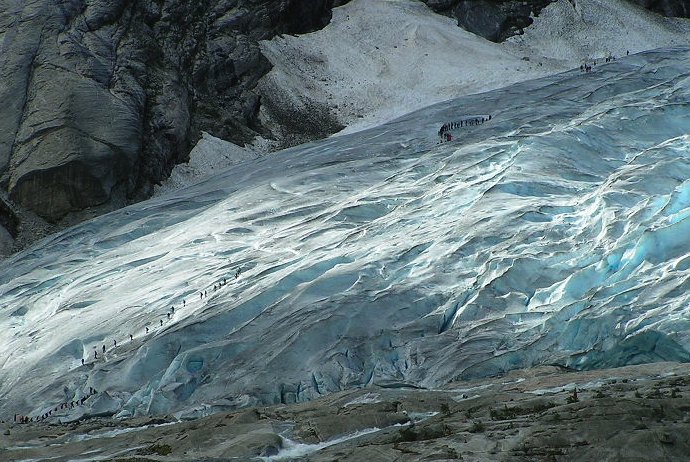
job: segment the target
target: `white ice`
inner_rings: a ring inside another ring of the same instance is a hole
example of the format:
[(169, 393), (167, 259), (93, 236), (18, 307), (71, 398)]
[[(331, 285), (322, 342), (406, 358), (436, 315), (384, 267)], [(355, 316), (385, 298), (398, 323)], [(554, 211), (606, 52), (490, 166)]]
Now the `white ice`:
[[(262, 50), (274, 66), (273, 70), (260, 81), (259, 88), (279, 96), (284, 104), (307, 110), (310, 104), (327, 108), (346, 127), (342, 133), (350, 133), (373, 127), (417, 109), (442, 101), (576, 68), (583, 62), (611, 55), (619, 56), (662, 47), (686, 44), (690, 35), (690, 21), (663, 17), (634, 6), (624, 0), (578, 0), (576, 9), (569, 0), (559, 0), (548, 6), (524, 33), (501, 44), (495, 44), (459, 28), (456, 21), (435, 13), (418, 0), (354, 0), (334, 10), (331, 23), (322, 30), (298, 36), (280, 36), (262, 43)], [(170, 179), (157, 188), (157, 194), (191, 184), (221, 168), (269, 151), (273, 145), (268, 141), (258, 137), (253, 145), (243, 148), (205, 134), (190, 155), (190, 162), (176, 167)], [(271, 126), (271, 121), (264, 118), (264, 124)]]
[(569, 0), (559, 0), (545, 8), (525, 33), (500, 44), (490, 42), (458, 27), (455, 20), (437, 14), (418, 0), (354, 0), (334, 10), (332, 21), (322, 30), (299, 36), (281, 36), (262, 43), (262, 50), (275, 67), (260, 83), (261, 88), (279, 88), (287, 104), (306, 108), (308, 103), (325, 106), (347, 127), (342, 133), (349, 133), (374, 126), (434, 103), (576, 68), (585, 60), (601, 59), (611, 54), (618, 56), (662, 47), (687, 44), (690, 33), (690, 20), (662, 17), (622, 0), (578, 0), (576, 9)]
[[(456, 378), (485, 376), (537, 364), (558, 364), (579, 368), (607, 367), (666, 360), (690, 362), (690, 242), (690, 49), (676, 48), (638, 54), (599, 67), (591, 75), (573, 71), (431, 106), (369, 131), (335, 137), (238, 164), (194, 185), (70, 228), (3, 262), (0, 278), (0, 414), (11, 421), (13, 413), (32, 415), (84, 395), (91, 385), (100, 392), (75, 413), (128, 416), (302, 401), (338, 390), (380, 383), (436, 387)], [(436, 144), (440, 123), (479, 113), (491, 113), (493, 121), (463, 130), (457, 142)], [(213, 291), (224, 277), (228, 283)]]

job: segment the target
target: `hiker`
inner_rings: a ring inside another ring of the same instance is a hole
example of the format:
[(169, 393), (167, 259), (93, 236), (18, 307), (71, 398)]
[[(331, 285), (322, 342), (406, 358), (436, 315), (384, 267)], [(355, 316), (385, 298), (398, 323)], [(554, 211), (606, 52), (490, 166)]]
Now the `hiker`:
[(117, 341), (115, 339), (113, 340), (114, 346), (115, 348), (117, 345)]
[(626, 50), (626, 56), (629, 56), (629, 50)]
[(489, 113), (488, 120), (491, 120), (492, 119), (492, 115), (490, 114)]
[(204, 297), (207, 297), (207, 292), (208, 291), (204, 290)]
[(161, 328), (163, 325), (163, 321), (161, 318), (160, 323)]
[(167, 313), (167, 318), (170, 319), (171, 317), (171, 313)]
[(186, 302), (183, 298), (183, 307), (186, 306)]
[(203, 292), (200, 292), (200, 299), (203, 299)]
[(173, 305), (171, 308), (171, 313), (174, 313), (174, 309), (175, 309)]
[(134, 335), (130, 334), (129, 333), (130, 341), (133, 341), (133, 336)]
[(98, 359), (97, 352), (98, 351), (94, 351), (94, 358), (97, 359)]
[(83, 357), (81, 360), (81, 365), (83, 366), (85, 363), (85, 361)]
[(148, 335), (149, 331), (149, 329), (147, 326), (146, 328), (146, 332)]
[(104, 345), (102, 345), (102, 352), (105, 353), (106, 351), (106, 346)]

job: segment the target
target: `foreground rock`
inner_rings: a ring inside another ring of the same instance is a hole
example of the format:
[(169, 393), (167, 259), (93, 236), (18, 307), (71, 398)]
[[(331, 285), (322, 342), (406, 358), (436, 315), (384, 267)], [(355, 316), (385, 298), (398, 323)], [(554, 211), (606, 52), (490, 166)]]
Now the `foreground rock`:
[(394, 461), (447, 460), (492, 461), (685, 460), (690, 450), (690, 364), (658, 363), (599, 371), (570, 372), (551, 367), (517, 371), (503, 377), (467, 382), (457, 382), (436, 390), (373, 387), (342, 392), (309, 403), (247, 409), (189, 421), (176, 421), (170, 418), (121, 421), (94, 419), (71, 424), (29, 425), (4, 424), (0, 457), (7, 461), (51, 459), (58, 462), (83, 457), (111, 461), (184, 461), (241, 459), (332, 461)]

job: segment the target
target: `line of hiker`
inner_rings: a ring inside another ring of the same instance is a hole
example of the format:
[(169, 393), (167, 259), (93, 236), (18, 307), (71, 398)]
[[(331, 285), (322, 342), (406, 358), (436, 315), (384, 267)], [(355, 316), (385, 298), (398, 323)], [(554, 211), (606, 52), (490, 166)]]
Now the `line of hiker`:
[(469, 118), (465, 118), (455, 122), (448, 122), (443, 124), (439, 130), (438, 134), (441, 139), (441, 142), (452, 141), (453, 139), (453, 134), (448, 132), (452, 130), (465, 127), (480, 125), (493, 119), (491, 114), (484, 116), (477, 116)]
[[(227, 285), (227, 278), (223, 278), (222, 281), (220, 281), (216, 284), (213, 285), (213, 290), (214, 292), (221, 289), (223, 287)], [(200, 300), (208, 297), (208, 294), (206, 290), (202, 291), (200, 291)], [(241, 268), (238, 268), (235, 273), (234, 279), (238, 279), (241, 273)]]
[(99, 392), (94, 388), (89, 386), (89, 393), (83, 396), (79, 399), (68, 402), (61, 403), (61, 404), (36, 417), (31, 417), (18, 414), (14, 414), (14, 422), (16, 423), (25, 424), (35, 422), (40, 422), (53, 416), (53, 413), (57, 414), (59, 410), (69, 409), (73, 409), (76, 407), (84, 405), (88, 398), (97, 394)]
[[(228, 284), (227, 278), (224, 278), (220, 281), (213, 284), (213, 292), (217, 291)], [(166, 314), (167, 319), (171, 320), (175, 312), (175, 307), (174, 304)], [(95, 360), (99, 360), (98, 348), (94, 346), (93, 359)], [(208, 295), (207, 289), (200, 292), (200, 299), (205, 299)], [(238, 279), (242, 270), (241, 268), (237, 268), (234, 275), (234, 279)], [(106, 345), (102, 343), (101, 352), (103, 359), (107, 350)], [(150, 331), (148, 326), (145, 326), (145, 334), (149, 335)], [(113, 348), (116, 348), (118, 344), (117, 340), (113, 339)], [(82, 366), (86, 364), (86, 359), (82, 357), (81, 362)], [(182, 308), (186, 307), (186, 300), (182, 299)], [(129, 334), (129, 339), (131, 343), (133, 340), (133, 334)], [(160, 327), (163, 327), (163, 319), (159, 319)]]
[[(586, 73), (588, 73), (592, 71), (593, 66), (596, 66), (597, 62), (596, 59), (592, 59), (592, 64), (590, 65), (586, 62), (580, 65), (580, 71)], [(605, 63), (607, 63), (615, 61), (616, 59), (615, 55), (609, 54), (604, 59)], [(629, 56), (629, 51), (626, 51), (626, 56)]]
[[(170, 320), (175, 311), (175, 307), (171, 305), (171, 309), (166, 314), (167, 319)], [(94, 347), (93, 357), (94, 361), (99, 359), (98, 352), (98, 348)], [(101, 349), (102, 357), (105, 358), (105, 354), (107, 350), (106, 345), (102, 343)], [(117, 340), (113, 338), (113, 342), (112, 349), (117, 348), (118, 344)], [(145, 333), (149, 334), (150, 331), (148, 326), (145, 326)], [(81, 358), (81, 365), (86, 365), (85, 358)], [(133, 334), (129, 334), (129, 339), (131, 343), (133, 340)], [(164, 326), (163, 325), (163, 319), (159, 319), (160, 327)], [(182, 299), (183, 307), (186, 307), (186, 300)]]
[[(41, 422), (51, 417), (60, 410), (73, 409), (84, 404), (86, 400), (98, 392), (93, 387), (89, 387), (89, 393), (79, 399), (63, 403), (47, 411), (39, 416), (31, 417), (18, 414), (14, 414), (14, 423), (20, 423)], [(93, 359), (98, 361), (100, 352), (104, 360), (107, 349), (105, 342), (100, 348), (94, 346)], [(228, 284), (227, 277), (212, 285), (214, 292), (219, 290)], [(167, 319), (170, 320), (175, 312), (174, 304), (166, 314)], [(237, 268), (234, 274), (234, 278), (238, 279), (243, 269)], [(207, 297), (207, 290), (200, 291), (200, 299)], [(118, 344), (118, 340), (112, 339), (112, 349), (117, 348)], [(86, 363), (86, 358), (81, 358), (81, 364), (83, 367)], [(131, 343), (134, 338), (134, 334), (129, 334), (129, 339)], [(182, 308), (186, 307), (186, 300), (182, 299)], [(149, 327), (145, 326), (146, 335), (150, 333)], [(163, 327), (163, 319), (159, 319), (160, 326)]]

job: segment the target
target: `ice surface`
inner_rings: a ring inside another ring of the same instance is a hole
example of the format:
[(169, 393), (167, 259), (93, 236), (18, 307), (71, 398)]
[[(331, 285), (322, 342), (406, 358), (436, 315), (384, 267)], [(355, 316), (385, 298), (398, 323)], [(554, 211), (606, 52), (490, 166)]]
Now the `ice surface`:
[(500, 44), (493, 43), (457, 27), (457, 21), (435, 13), (421, 2), (414, 0), (352, 0), (345, 5), (334, 9), (331, 23), (322, 30), (299, 36), (280, 36), (262, 43), (262, 51), (274, 65), (272, 70), (259, 84), (265, 92), (277, 94), (285, 104), (308, 110), (312, 105), (328, 107), (331, 114), (345, 126), (344, 134), (372, 127), (433, 103), (502, 87), (510, 84), (576, 68), (584, 61), (603, 60), (610, 55), (621, 56), (646, 50), (687, 44), (690, 31), (690, 20), (675, 18), (665, 18), (623, 0), (557, 0), (545, 8), (524, 33)]
[[(304, 401), (332, 391), (377, 383), (435, 387), (455, 378), (482, 376), (541, 363), (590, 368), (665, 360), (690, 361), (690, 240), (690, 49), (676, 48), (639, 54), (600, 66), (591, 75), (574, 71), (432, 106), (377, 128), (306, 145), (236, 165), (196, 185), (112, 213), (57, 234), (6, 261), (0, 276), (0, 413), (10, 420), (14, 412), (32, 416), (98, 389), (99, 394), (60, 417), (117, 412), (118, 416), (195, 412), (265, 403)], [(492, 113), (492, 122), (465, 129), (457, 142), (436, 144), (440, 124), (476, 113)]]
[[(542, 11), (525, 33), (500, 44), (493, 43), (457, 27), (457, 21), (435, 13), (419, 0), (351, 0), (346, 5), (334, 9), (331, 22), (322, 30), (297, 36), (281, 35), (261, 44), (262, 50), (274, 67), (259, 83), (262, 92), (302, 113), (313, 113), (313, 107), (328, 108), (328, 112), (346, 127), (341, 133), (350, 133), (375, 126), (437, 102), (503, 87), (510, 84), (577, 68), (582, 62), (630, 53), (688, 43), (690, 20), (676, 18), (666, 18), (633, 5), (627, 0), (578, 0), (575, 8), (570, 0), (557, 0)], [(192, 184), (220, 169), (273, 150), (274, 143), (259, 137), (250, 146), (243, 148), (205, 133), (191, 154), (189, 163), (176, 166), (169, 179), (156, 189), (157, 195)], [(281, 127), (275, 126), (261, 113), (262, 123), (279, 133)]]

